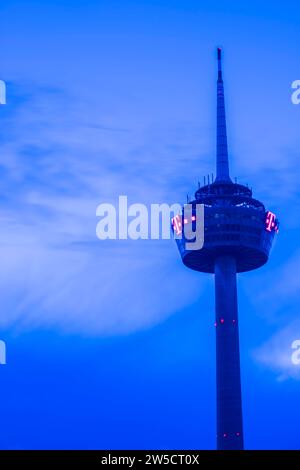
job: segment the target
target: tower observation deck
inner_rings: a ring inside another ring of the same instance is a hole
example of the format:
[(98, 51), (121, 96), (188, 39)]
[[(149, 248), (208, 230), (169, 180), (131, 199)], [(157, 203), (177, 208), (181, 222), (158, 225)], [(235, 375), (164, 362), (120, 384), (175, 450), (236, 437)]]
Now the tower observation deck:
[[(216, 371), (217, 402), (217, 449), (243, 449), (244, 445), (240, 367), (237, 289), (236, 274), (256, 269), (267, 263), (274, 236), (278, 231), (279, 223), (274, 213), (266, 210), (264, 204), (253, 197), (251, 189), (246, 186), (232, 182), (229, 171), (224, 92), (221, 58), (221, 49), (218, 48), (217, 113), (216, 177), (195, 192), (195, 199), (190, 203), (192, 214), (196, 214), (196, 206), (201, 203), (204, 207), (204, 243), (201, 249), (191, 250), (186, 247), (187, 240), (184, 235), (184, 213), (173, 218), (173, 226), (177, 236), (176, 242), (184, 264), (195, 271), (214, 274), (215, 282)], [(180, 223), (174, 224), (176, 218), (180, 217)], [(198, 223), (194, 215), (193, 224)]]

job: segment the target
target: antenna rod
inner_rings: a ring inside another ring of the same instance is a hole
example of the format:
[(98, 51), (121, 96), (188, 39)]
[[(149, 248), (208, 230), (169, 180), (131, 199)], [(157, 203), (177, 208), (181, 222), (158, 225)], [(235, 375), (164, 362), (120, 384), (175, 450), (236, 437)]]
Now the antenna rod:
[(221, 49), (217, 48), (218, 68), (217, 93), (217, 164), (216, 181), (232, 182), (229, 175), (228, 151), (227, 140), (226, 121), (225, 110), (224, 89), (222, 71), (222, 56)]

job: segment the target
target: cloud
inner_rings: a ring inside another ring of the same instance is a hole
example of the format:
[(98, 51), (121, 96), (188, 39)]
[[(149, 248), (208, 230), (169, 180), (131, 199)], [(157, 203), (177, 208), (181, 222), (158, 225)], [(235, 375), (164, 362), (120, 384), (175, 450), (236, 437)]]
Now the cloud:
[[(288, 239), (281, 242), (280, 237), (286, 235), (279, 232), (278, 238), (275, 241), (275, 246), (273, 252), (271, 252), (271, 259), (276, 256), (280, 248), (286, 250), (287, 254), (287, 259), (283, 258), (280, 262), (272, 266), (272, 269), (263, 269), (258, 271), (256, 276), (247, 277), (247, 282), (243, 283), (243, 287), (246, 292), (248, 297), (256, 311), (270, 323), (279, 325), (281, 326), (287, 322), (297, 318), (299, 314), (299, 299), (300, 279), (297, 274), (300, 269), (300, 251), (290, 252), (293, 245)], [(280, 243), (286, 245), (280, 247)]]
[[(99, 202), (116, 202), (120, 194), (128, 195), (129, 203), (182, 202), (187, 192), (196, 187), (200, 175), (211, 173), (213, 162), (213, 131), (195, 126), (195, 118), (191, 121), (155, 115), (150, 105), (143, 114), (139, 100), (140, 94), (135, 95), (133, 89), (127, 88), (118, 95), (115, 85), (101, 89), (95, 77), (84, 88), (81, 81), (67, 75), (62, 87), (29, 83), (11, 82), (8, 106), (1, 108), (0, 146), (1, 218), (0, 248), (2, 263), (0, 267), (2, 324), (19, 328), (50, 326), (93, 334), (122, 333), (150, 326), (186, 306), (199, 296), (207, 281), (205, 277), (196, 276), (181, 265), (174, 242), (126, 242), (102, 243), (95, 238), (96, 219), (95, 212)], [(292, 134), (288, 145), (284, 136), (284, 156), (279, 152), (281, 135), (276, 136), (276, 140), (262, 145), (264, 130), (260, 132), (261, 139), (251, 139), (246, 128), (242, 142), (236, 142), (236, 149), (246, 149), (243, 158), (237, 157), (242, 174), (250, 182), (255, 181), (255, 196), (265, 201), (268, 207), (278, 211), (284, 230), (297, 228), (299, 224), (294, 214), (299, 204), (297, 155)], [(292, 319), (297, 313), (297, 276), (291, 277), (291, 271), (280, 259), (274, 276), (268, 269), (259, 271), (248, 285), (249, 298), (263, 311), (265, 302), (274, 307), (267, 310)], [(290, 258), (295, 270), (299, 264), (291, 246)], [(160, 94), (154, 110), (163, 108)], [(287, 296), (285, 289), (294, 289)], [(289, 210), (292, 201), (294, 211)]]
[[(248, 286), (249, 294), (250, 299), (250, 290), (256, 292), (256, 296), (252, 299), (257, 309), (274, 330), (274, 326), (278, 330), (260, 346), (255, 349), (253, 353), (254, 359), (259, 363), (276, 374), (278, 380), (284, 380), (288, 378), (300, 380), (300, 365), (293, 364), (292, 359), (292, 343), (296, 340), (300, 340), (299, 299), (300, 280), (298, 274), (300, 267), (300, 253), (296, 252), (294, 255), (274, 269), (264, 274), (257, 279), (254, 284)], [(258, 284), (264, 287), (259, 288)]]
[(300, 365), (295, 365), (292, 361), (292, 355), (294, 351), (292, 348), (292, 343), (296, 340), (300, 340), (300, 321), (296, 320), (285, 327), (279, 330), (269, 339), (262, 345), (253, 352), (253, 356), (256, 361), (276, 373), (278, 380), (285, 380), (289, 378), (300, 380)]
[[(51, 327), (88, 334), (108, 334), (125, 333), (153, 325), (192, 302), (202, 293), (199, 281), (181, 265), (174, 241), (118, 241), (102, 242), (96, 239), (96, 208), (100, 202), (117, 202), (119, 194), (127, 194), (130, 202), (175, 202), (170, 198), (175, 197), (174, 185), (185, 165), (185, 157), (180, 156), (188, 152), (191, 161), (197, 157), (193, 147), (177, 139), (176, 147), (171, 150), (164, 131), (152, 129), (134, 131), (117, 122), (114, 127), (108, 118), (89, 112), (89, 103), (75, 102), (60, 90), (41, 87), (35, 92), (28, 87), (26, 106), (16, 107), (14, 113), (8, 110), (2, 126), (0, 168), (2, 175), (2, 197), (5, 202), (0, 211), (1, 228), (0, 239), (0, 276), (1, 326), (18, 328)], [(179, 157), (170, 166), (162, 163), (158, 172), (157, 165), (162, 155), (169, 158), (171, 152)], [(151, 144), (154, 134), (156, 145)], [(170, 130), (171, 142), (175, 138)], [(184, 284), (186, 289), (177, 289)]]

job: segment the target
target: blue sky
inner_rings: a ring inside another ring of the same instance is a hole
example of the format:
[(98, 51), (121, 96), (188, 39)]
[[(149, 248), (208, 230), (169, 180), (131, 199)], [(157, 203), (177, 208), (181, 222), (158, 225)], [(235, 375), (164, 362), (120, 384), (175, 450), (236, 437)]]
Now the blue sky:
[(231, 175), (252, 186), (255, 196), (278, 214), (282, 226), (267, 267), (239, 276), (239, 307), (246, 448), (298, 448), (300, 369), (291, 364), (291, 341), (300, 338), (299, 303), (299, 189), (300, 107), (291, 103), (291, 83), (299, 78), (299, 3), (265, 2), (198, 2), (190, 0), (90, 1), (31, 1), (1, 1), (1, 47), (0, 78), (7, 82), (7, 105), (0, 107), (0, 191), (1, 197), (0, 336), (7, 344), (7, 366), (0, 366), (1, 406), (0, 447), (4, 449), (53, 448), (215, 448), (215, 365), (213, 277), (188, 271), (182, 264), (173, 241), (127, 241), (101, 242), (95, 237), (97, 204), (117, 201), (119, 194), (127, 194), (131, 203), (185, 202), (186, 193), (193, 193), (200, 178), (214, 170), (215, 148), (216, 46), (224, 47), (224, 72), (231, 168)]

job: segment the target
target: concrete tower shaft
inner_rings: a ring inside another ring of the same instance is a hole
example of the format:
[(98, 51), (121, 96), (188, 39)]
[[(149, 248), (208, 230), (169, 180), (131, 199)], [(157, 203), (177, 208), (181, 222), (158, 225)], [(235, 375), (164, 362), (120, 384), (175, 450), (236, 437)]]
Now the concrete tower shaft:
[(217, 448), (222, 450), (239, 449), (243, 449), (244, 442), (243, 433), (242, 403), (240, 369), (239, 338), (238, 313), (236, 273), (236, 262), (234, 257), (229, 255), (222, 255), (215, 260), (215, 316), (216, 338), (216, 377), (217, 399)]

